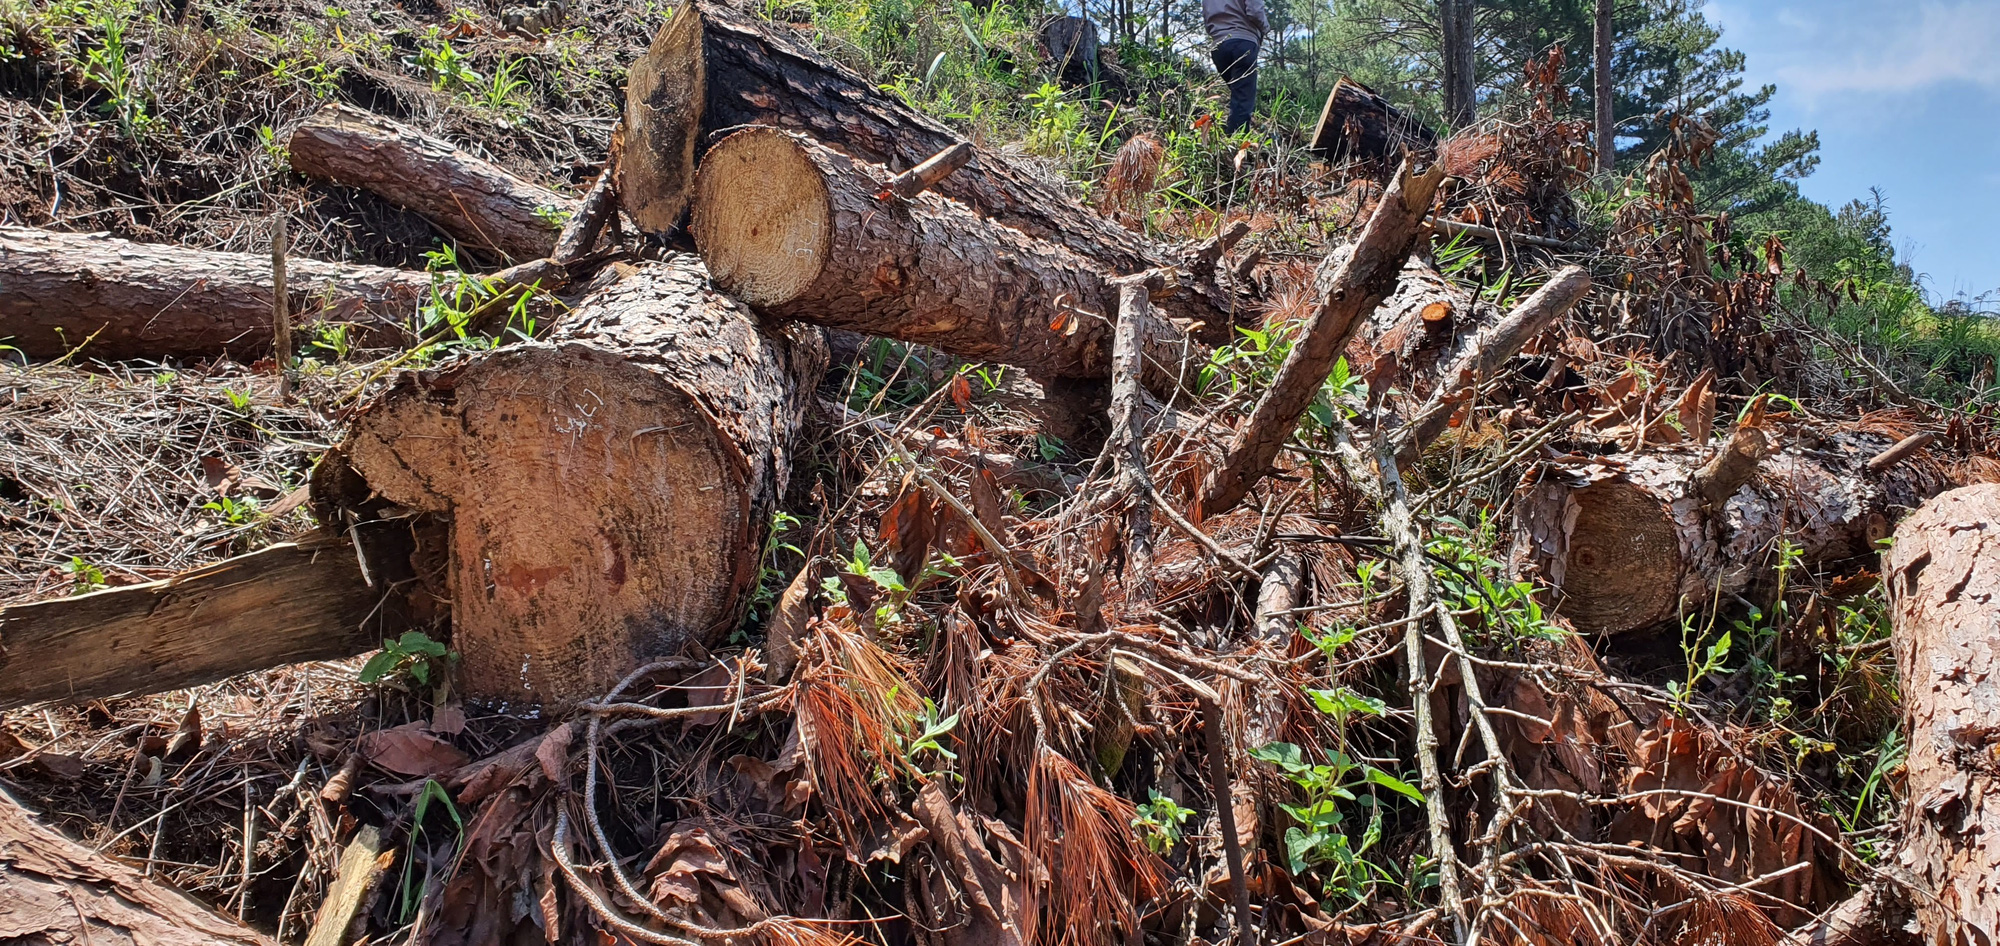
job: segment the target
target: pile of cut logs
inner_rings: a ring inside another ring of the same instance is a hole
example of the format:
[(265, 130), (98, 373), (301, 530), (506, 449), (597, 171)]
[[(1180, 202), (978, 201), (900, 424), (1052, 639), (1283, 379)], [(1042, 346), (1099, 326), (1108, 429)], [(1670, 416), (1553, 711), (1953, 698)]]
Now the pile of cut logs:
[[(423, 215), (454, 240), (510, 265), (495, 283), (563, 291), (571, 306), (544, 336), (401, 377), (359, 411), (310, 484), (323, 533), (164, 581), (0, 610), (0, 707), (183, 687), (289, 662), (354, 655), (412, 626), (446, 632), (462, 658), (458, 691), (489, 706), (557, 711), (604, 692), (638, 665), (732, 630), (757, 577), (762, 538), (828, 355), (822, 328), (889, 337), (1067, 382), (1107, 384), (1125, 437), (1259, 306), (1247, 268), (1227, 264), (1244, 227), (1191, 247), (1162, 247), (1085, 207), (1065, 191), (913, 110), (770, 24), (708, 1), (684, 3), (633, 70), (609, 168), (582, 200), (564, 197), (385, 118), (334, 105), (292, 131), (291, 167), (333, 185), (361, 188)], [(1937, 490), (1899, 473), (1892, 444), (1861, 438), (1781, 451), (1753, 415), (1712, 456), (1694, 446), (1617, 458), (1551, 457), (1520, 497), (1517, 565), (1550, 585), (1585, 632), (1644, 630), (1759, 579), (1774, 535), (1804, 536), (1808, 565), (1870, 555), (1897, 513)], [(1408, 412), (1407, 458), (1441, 435), (1466, 401), (1591, 291), (1582, 270), (1565, 270), (1505, 315), (1463, 294), (1416, 256), (1443, 174), (1399, 170), (1354, 244), (1325, 261), (1310, 329), (1244, 423), (1219, 438), (1194, 516), (1225, 514), (1266, 475), (1338, 356), (1393, 363)], [(1954, 909), (1995, 916), (1994, 771), (1962, 760), (1990, 756), (2000, 703), (1964, 691), (1996, 670), (1992, 538), (2000, 491), (1956, 494), (1906, 525), (1889, 568), (1914, 735), (1911, 849), (1941, 870), (1935, 888), (1964, 891)], [(0, 228), (0, 335), (35, 359), (82, 350), (101, 360), (265, 355), (272, 345), (273, 271), (268, 258)], [(0, 807), (0, 899), (15, 898), (45, 931), (124, 929), (149, 942), (260, 940), (76, 849)], [(428, 275), (376, 267), (289, 260), (286, 308), (300, 320), (352, 321), (377, 338), (402, 343)], [(617, 252), (622, 215), (641, 233), (697, 248), (636, 259)], [(1347, 123), (1349, 147), (1402, 132)], [(119, 890), (119, 898), (61, 899), (51, 889)], [(1983, 621), (1979, 647), (1946, 631)], [(1946, 650), (1966, 675), (1932, 672)]]

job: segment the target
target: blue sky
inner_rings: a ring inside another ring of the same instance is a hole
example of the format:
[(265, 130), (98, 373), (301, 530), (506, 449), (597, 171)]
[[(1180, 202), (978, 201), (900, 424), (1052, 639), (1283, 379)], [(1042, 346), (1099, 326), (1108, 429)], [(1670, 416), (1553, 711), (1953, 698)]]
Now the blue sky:
[(2000, 220), (2000, 0), (1710, 0), (1704, 11), (1724, 31), (1723, 44), (1747, 54), (1747, 85), (1775, 84), (1779, 89), (1771, 104), (1771, 130), (1818, 129), (1822, 163), (1800, 186), (1807, 196), (1836, 209), (1875, 186), (1884, 190), (1898, 254), (1924, 277), (1926, 291), (1938, 299), (2000, 291), (2000, 246), (1991, 233)]

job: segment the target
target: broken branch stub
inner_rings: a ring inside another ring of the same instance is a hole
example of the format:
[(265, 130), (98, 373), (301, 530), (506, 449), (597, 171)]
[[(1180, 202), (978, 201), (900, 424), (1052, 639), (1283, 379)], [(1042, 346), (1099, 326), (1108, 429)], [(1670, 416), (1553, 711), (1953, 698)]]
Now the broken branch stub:
[[(454, 647), (462, 654), (460, 688), (471, 700), (560, 707), (600, 694), (640, 664), (733, 630), (754, 580), (770, 506), (788, 474), (791, 438), (826, 359), (817, 330), (766, 332), (746, 308), (715, 291), (691, 256), (626, 269), (623, 278), (580, 302), (549, 341), (509, 346), (436, 371), (408, 375), (356, 416), (346, 439), (315, 476), (315, 498), (324, 520), (419, 514), (450, 520), (448, 565)], [(395, 507), (375, 510), (371, 493)]]

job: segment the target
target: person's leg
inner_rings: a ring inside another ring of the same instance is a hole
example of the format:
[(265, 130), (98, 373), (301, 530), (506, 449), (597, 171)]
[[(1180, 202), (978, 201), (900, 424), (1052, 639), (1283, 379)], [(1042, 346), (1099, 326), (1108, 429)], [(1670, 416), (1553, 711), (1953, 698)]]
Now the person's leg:
[(1217, 45), (1212, 55), (1217, 70), (1229, 87), (1229, 109), (1225, 131), (1232, 134), (1248, 125), (1256, 100), (1256, 63), (1258, 48), (1256, 43), (1243, 39), (1231, 39)]

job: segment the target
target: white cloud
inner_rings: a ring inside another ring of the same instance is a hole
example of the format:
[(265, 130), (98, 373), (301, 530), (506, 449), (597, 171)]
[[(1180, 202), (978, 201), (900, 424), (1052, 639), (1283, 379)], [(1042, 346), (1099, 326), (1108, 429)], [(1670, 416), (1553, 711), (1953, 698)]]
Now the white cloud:
[(1927, 2), (1917, 5), (1897, 2), (1868, 4), (1872, 9), (1837, 17), (1799, 18), (1795, 9), (1786, 9), (1777, 17), (1783, 29), (1803, 33), (1777, 74), (1782, 86), (1809, 101), (1833, 95), (1906, 93), (1957, 81), (2000, 93), (2000, 2), (1989, 0), (1961, 0), (1955, 3)]

